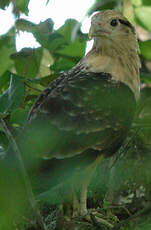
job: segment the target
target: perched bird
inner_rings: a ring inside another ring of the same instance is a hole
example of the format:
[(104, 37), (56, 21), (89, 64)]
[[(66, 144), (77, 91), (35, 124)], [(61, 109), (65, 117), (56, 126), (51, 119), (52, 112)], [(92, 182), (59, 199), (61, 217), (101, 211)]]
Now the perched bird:
[(32, 108), (29, 115), (27, 127), (26, 138), (24, 145), (25, 149), (34, 155), (49, 159), (54, 158), (62, 159), (65, 158), (70, 158), (74, 160), (75, 156), (84, 154), (88, 152), (96, 155), (96, 159), (86, 170), (86, 174), (87, 178), (83, 184), (81, 190), (81, 196), (78, 210), (81, 215), (87, 212), (86, 202), (87, 196), (87, 187), (95, 169), (102, 157), (110, 157), (119, 149), (126, 137), (132, 122), (135, 111), (137, 101), (139, 97), (140, 85), (139, 71), (140, 63), (137, 52), (138, 46), (135, 30), (131, 23), (123, 16), (119, 12), (111, 10), (103, 10), (92, 17), (89, 35), (94, 41), (92, 49), (88, 53), (76, 66), (67, 72), (62, 74), (45, 89), (38, 98)]

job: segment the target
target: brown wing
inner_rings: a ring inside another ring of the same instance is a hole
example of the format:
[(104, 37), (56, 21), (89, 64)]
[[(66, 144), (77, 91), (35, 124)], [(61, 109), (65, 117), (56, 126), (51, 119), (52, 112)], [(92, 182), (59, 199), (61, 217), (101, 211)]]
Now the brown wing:
[(135, 109), (135, 101), (133, 93), (125, 84), (111, 80), (111, 75), (104, 73), (84, 73), (76, 71), (61, 76), (58, 80), (54, 82), (51, 88), (47, 88), (34, 105), (29, 116), (30, 121), (27, 127), (26, 139), (25, 143), (28, 147), (25, 148), (30, 150), (34, 154), (50, 158), (54, 157), (59, 158), (63, 158), (73, 156), (79, 154), (88, 149), (96, 149), (107, 154), (113, 154), (123, 141), (131, 123)]

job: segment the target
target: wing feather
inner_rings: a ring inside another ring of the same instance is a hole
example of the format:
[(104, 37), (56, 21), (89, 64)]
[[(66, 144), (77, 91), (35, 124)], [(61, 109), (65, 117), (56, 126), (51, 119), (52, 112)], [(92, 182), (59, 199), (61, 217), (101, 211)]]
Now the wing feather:
[[(80, 72), (75, 69), (74, 70), (62, 75), (54, 82), (52, 86), (46, 89), (37, 100), (31, 111), (29, 116), (30, 124), (40, 124), (39, 130), (44, 137), (47, 137), (47, 146), (45, 142), (45, 152), (42, 148), (40, 155), (42, 154), (47, 157), (53, 158), (51, 157), (61, 158), (73, 156), (78, 154), (90, 148), (97, 149), (102, 152), (107, 152), (110, 148), (110, 154), (112, 154), (111, 149), (117, 148), (121, 143), (125, 137), (126, 133), (126, 130), (128, 130), (132, 120), (135, 108), (135, 99), (132, 91), (127, 86), (122, 83), (118, 82), (112, 80), (112, 75), (105, 73)], [(31, 134), (37, 136), (37, 130)]]

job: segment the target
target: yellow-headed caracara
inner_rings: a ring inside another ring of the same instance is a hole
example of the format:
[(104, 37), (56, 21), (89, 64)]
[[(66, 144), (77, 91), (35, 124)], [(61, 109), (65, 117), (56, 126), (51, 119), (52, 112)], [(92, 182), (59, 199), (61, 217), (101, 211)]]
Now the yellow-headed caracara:
[(86, 201), (87, 196), (86, 189), (92, 176), (91, 176), (102, 156), (108, 157), (113, 155), (119, 149), (123, 142), (131, 125), (139, 95), (140, 82), (139, 75), (140, 61), (137, 53), (138, 45), (134, 28), (129, 21), (118, 12), (111, 10), (106, 10), (98, 13), (92, 17), (91, 26), (89, 34), (94, 41), (92, 49), (88, 53), (76, 66), (56, 79), (39, 97), (33, 106), (29, 115), (29, 121), (26, 127), (29, 131), (27, 139), (25, 142), (32, 154), (46, 158), (74, 158), (76, 155), (83, 154), (88, 151), (97, 154), (96, 160), (87, 169), (87, 178), (83, 184), (81, 191), (81, 195), (79, 207), (79, 213), (82, 215), (87, 212)]

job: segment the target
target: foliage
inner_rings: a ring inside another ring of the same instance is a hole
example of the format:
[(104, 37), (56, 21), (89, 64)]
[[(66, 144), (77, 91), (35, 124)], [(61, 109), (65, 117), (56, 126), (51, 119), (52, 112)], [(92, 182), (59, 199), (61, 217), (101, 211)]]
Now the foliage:
[[(28, 15), (28, 8), (29, 0), (0, 0), (0, 8), (4, 10), (11, 3), (13, 6), (13, 13), (16, 18), (16, 23), (8, 32), (0, 37), (0, 48), (1, 52), (0, 59), (0, 117), (4, 120), (15, 139), (18, 133), (23, 127), (30, 109), (35, 100), (45, 87), (58, 77), (61, 72), (66, 71), (73, 67), (85, 54), (86, 43), (88, 38), (87, 34), (83, 34), (79, 28), (73, 39), (73, 31), (79, 26), (79, 22), (73, 19), (69, 19), (56, 31), (53, 27), (55, 22), (49, 19), (38, 24), (19, 18), (21, 13)], [(127, 152), (127, 156), (123, 155), (114, 163), (111, 172), (114, 171), (111, 184), (106, 182), (110, 179), (109, 170), (109, 162), (107, 159), (103, 166), (97, 172), (95, 176), (96, 180), (90, 187), (89, 195), (92, 199), (94, 191), (96, 195), (93, 199), (94, 204), (100, 205), (105, 193), (112, 190), (115, 197), (119, 199), (120, 205), (124, 206), (125, 210), (129, 209), (133, 214), (150, 202), (151, 182), (151, 174), (150, 170), (151, 156), (151, 91), (151, 40), (149, 34), (151, 31), (151, 5), (150, 1), (144, 0), (96, 0), (94, 5), (86, 12), (90, 16), (95, 10), (110, 9), (119, 9), (128, 16), (130, 11), (130, 20), (135, 22), (138, 33), (140, 48), (140, 56), (142, 61), (141, 76), (141, 99), (139, 105), (137, 114), (129, 137), (131, 139), (129, 148), (125, 150), (125, 145), (121, 151)], [(30, 199), (27, 195), (16, 157), (9, 149), (9, 142), (7, 132), (1, 124), (0, 129), (0, 154), (1, 158), (0, 177), (0, 185), (1, 189), (0, 196), (1, 204), (0, 229), (17, 229), (15, 223), (22, 220), (23, 216), (27, 216), (28, 222), (33, 218), (34, 214), (31, 216), (27, 207)], [(67, 196), (69, 181), (65, 180), (67, 174), (72, 174), (72, 166), (60, 176), (55, 168), (56, 162), (49, 162), (43, 167), (43, 162), (38, 160), (35, 162), (28, 162), (28, 166), (29, 174), (33, 189), (38, 199), (55, 205), (62, 202)], [(26, 47), (17, 53), (16, 48), (16, 36), (19, 31), (26, 31), (32, 33), (41, 46), (38, 48), (32, 48)], [(132, 230), (150, 229), (150, 218), (138, 218), (138, 224), (131, 221), (128, 227), (120, 229)], [(123, 220), (128, 214), (122, 209), (114, 211), (116, 215)], [(142, 40), (139, 29), (146, 29), (142, 33), (147, 34), (147, 38)], [(141, 186), (145, 191), (142, 196), (136, 196)], [(77, 181), (77, 175), (73, 174), (74, 181)], [(130, 194), (133, 194), (131, 200), (129, 200)], [(50, 181), (51, 174), (55, 175)], [(104, 176), (100, 180), (100, 175)], [(129, 143), (129, 139), (125, 143)], [(110, 200), (110, 196), (106, 197)], [(21, 223), (22, 227), (25, 224)]]

